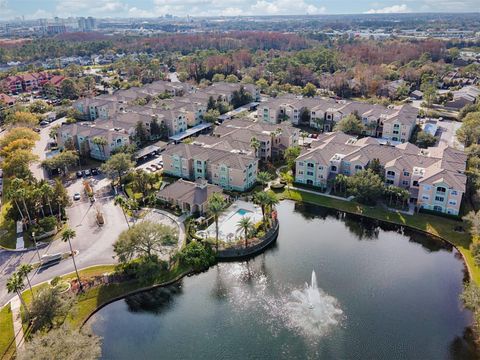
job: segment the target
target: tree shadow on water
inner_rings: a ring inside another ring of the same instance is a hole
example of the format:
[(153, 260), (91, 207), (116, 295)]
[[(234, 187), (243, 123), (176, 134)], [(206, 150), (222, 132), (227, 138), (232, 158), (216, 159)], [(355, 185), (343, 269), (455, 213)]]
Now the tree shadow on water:
[(128, 311), (138, 313), (151, 313), (157, 315), (165, 311), (169, 310), (172, 306), (176, 297), (182, 294), (182, 290), (181, 281), (166, 287), (160, 287), (133, 295), (124, 299), (128, 307)]

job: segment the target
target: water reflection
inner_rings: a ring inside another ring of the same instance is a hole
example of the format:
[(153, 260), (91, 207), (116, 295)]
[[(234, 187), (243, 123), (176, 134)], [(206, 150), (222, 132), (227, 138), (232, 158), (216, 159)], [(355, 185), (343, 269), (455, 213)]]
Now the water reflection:
[(182, 294), (182, 290), (181, 281), (169, 286), (156, 288), (148, 291), (139, 293), (125, 298), (125, 302), (128, 307), (128, 311), (135, 313), (151, 313), (157, 315), (161, 314), (162, 312), (170, 310), (170, 309), (174, 302), (174, 297)]

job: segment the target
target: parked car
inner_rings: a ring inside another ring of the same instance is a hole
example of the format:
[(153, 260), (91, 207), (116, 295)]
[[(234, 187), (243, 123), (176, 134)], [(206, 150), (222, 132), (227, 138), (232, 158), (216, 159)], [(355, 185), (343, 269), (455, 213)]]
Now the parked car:
[(92, 175), (98, 175), (99, 173), (98, 169), (96, 168), (91, 168), (90, 171)]
[(150, 167), (154, 168), (156, 170), (161, 170), (161, 166), (156, 164), (151, 164)]
[(87, 177), (90, 176), (91, 176), (91, 171), (88, 169), (84, 171), (86, 177), (87, 175)]
[(74, 201), (77, 201), (81, 199), (81, 197), (80, 193), (75, 193), (73, 197)]
[(46, 126), (50, 123), (48, 121), (44, 120), (40, 122), (40, 125), (42, 126)]
[(82, 178), (83, 177), (83, 173), (81, 171), (77, 171), (76, 174), (77, 178)]

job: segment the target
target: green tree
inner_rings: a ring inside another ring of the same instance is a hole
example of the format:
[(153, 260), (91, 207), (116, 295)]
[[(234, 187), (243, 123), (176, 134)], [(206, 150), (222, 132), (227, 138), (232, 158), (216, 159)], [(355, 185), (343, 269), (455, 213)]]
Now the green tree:
[(60, 92), (62, 97), (67, 99), (74, 100), (78, 98), (79, 96), (79, 90), (77, 86), (73, 80), (71, 79), (65, 79), (61, 84), (60, 88)]
[(281, 180), (285, 183), (287, 187), (287, 191), (290, 192), (290, 188), (294, 181), (294, 178), (291, 171), (287, 171), (285, 172), (281, 172), (280, 174)]
[(51, 330), (48, 332), (39, 334), (33, 337), (30, 341), (26, 342), (22, 351), (17, 354), (18, 360), (38, 360), (53, 359), (86, 360), (95, 360), (99, 358), (101, 354), (101, 339), (83, 326), (81, 331), (74, 331), (63, 325), (63, 327)]
[(68, 173), (68, 168), (74, 166), (78, 164), (79, 157), (76, 151), (67, 150), (59, 153), (56, 155), (43, 161), (42, 166), (49, 170), (61, 169), (66, 176)]
[(118, 153), (111, 156), (110, 159), (105, 162), (101, 167), (102, 171), (107, 174), (110, 178), (114, 179), (118, 178), (118, 183), (120, 184), (122, 180), (122, 176), (130, 171), (134, 166), (133, 162), (130, 155), (122, 153)]
[(38, 126), (39, 122), (39, 118), (38, 116), (27, 111), (17, 111), (7, 116), (5, 120), (5, 124), (12, 127), (31, 128)]
[(219, 226), (218, 221), (220, 216), (224, 211), (227, 205), (225, 198), (221, 193), (213, 193), (209, 198), (207, 204), (207, 211), (209, 215), (213, 217), (215, 223), (216, 237), (215, 236), (216, 242), (216, 250), (218, 253), (219, 243)]
[(210, 123), (214, 124), (218, 119), (219, 115), (220, 117), (220, 113), (218, 110), (214, 109), (211, 109), (209, 110), (203, 114), (203, 120), (209, 123)]
[(148, 134), (144, 124), (140, 121), (138, 121), (135, 127), (135, 139), (141, 146), (145, 144), (148, 139)]
[(433, 146), (436, 144), (436, 137), (424, 131), (420, 131), (417, 133), (417, 137), (415, 143), (418, 147), (423, 148), (425, 148)]
[(34, 298), (35, 296), (32, 289), (31, 283), (29, 277), (28, 277), (30, 272), (34, 269), (33, 265), (29, 264), (22, 264), (17, 268), (17, 272), (22, 278), (26, 279), (31, 293)]
[(266, 171), (262, 171), (257, 173), (257, 181), (261, 183), (262, 187), (265, 187), (267, 183), (273, 179), (273, 176), (269, 173)]
[(249, 247), (248, 246), (248, 237), (253, 227), (253, 223), (250, 217), (243, 216), (237, 223), (237, 231), (244, 231), (245, 248)]
[(15, 272), (11, 276), (7, 281), (6, 286), (8, 293), (16, 293), (19, 298), (21, 302), (23, 307), (28, 315), (29, 316), (30, 314), (27, 306), (22, 295), (22, 292), (25, 286), (24, 283), (23, 278), (20, 274)]
[(253, 137), (252, 137), (250, 141), (250, 146), (253, 150), (254, 152), (254, 156), (257, 157), (259, 156), (258, 151), (261, 145), (260, 141), (257, 138)]
[(39, 292), (37, 297), (34, 298), (30, 307), (30, 317), (32, 321), (32, 326), (31, 330), (33, 334), (38, 331), (47, 331), (60, 324), (67, 313), (71, 303), (61, 296), (58, 288), (54, 287), (46, 287)]
[(213, 75), (212, 80), (214, 82), (221, 82), (225, 81), (225, 76), (226, 75), (217, 73)]
[(120, 235), (117, 241), (113, 245), (114, 251), (120, 262), (125, 263), (137, 257), (147, 260), (156, 260), (160, 254), (169, 253), (172, 246), (176, 245), (178, 241), (178, 231), (172, 227), (159, 223), (155, 223), (151, 221), (143, 221), (132, 226), (127, 230), (123, 231)]
[(256, 192), (253, 196), (253, 202), (259, 206), (260, 206), (262, 213), (262, 218), (265, 225), (266, 223), (266, 211), (269, 201), (269, 197), (268, 193), (263, 191), (258, 191), (260, 192)]
[(378, 198), (382, 195), (384, 187), (383, 181), (381, 177), (375, 173), (370, 169), (364, 170), (358, 172), (354, 175), (348, 178), (348, 182), (347, 187), (349, 192), (354, 195), (359, 202), (367, 204), (375, 204)]
[(92, 141), (97, 147), (101, 152), (103, 160), (104, 159), (106, 158), (105, 150), (105, 147), (108, 143), (107, 139), (103, 137), (99, 136), (95, 136)]
[(361, 135), (364, 130), (365, 130), (364, 126), (361, 122), (358, 117), (353, 114), (350, 114), (340, 120), (334, 127), (334, 131), (341, 131), (347, 134), (354, 135)]
[(284, 154), (284, 158), (287, 164), (288, 167), (292, 172), (295, 167), (295, 162), (301, 152), (301, 148), (298, 146), (291, 146), (286, 149)]
[(124, 197), (120, 195), (117, 195), (114, 199), (114, 205), (119, 206), (121, 209), (125, 219), (128, 228), (130, 228), (130, 224), (128, 220), (126, 210), (127, 212), (128, 206), (128, 200)]
[(239, 82), (239, 80), (237, 76), (232, 74), (231, 74), (227, 76), (226, 75), (225, 81), (228, 83), (235, 83)]
[(314, 97), (316, 94), (317, 89), (315, 85), (309, 82), (305, 86), (302, 90), (302, 92), (303, 96), (308, 97)]
[(74, 266), (75, 271), (77, 278), (78, 284), (79, 282), (80, 291), (83, 291), (83, 288), (76, 264), (75, 258), (75, 254), (73, 250), (71, 242), (76, 236), (76, 231), (71, 228), (67, 226), (64, 229), (61, 236), (62, 241), (67, 242), (68, 242), (72, 259)]
[(457, 131), (457, 136), (460, 141), (467, 147), (476, 144), (480, 144), (480, 112), (469, 112), (465, 117), (460, 128)]

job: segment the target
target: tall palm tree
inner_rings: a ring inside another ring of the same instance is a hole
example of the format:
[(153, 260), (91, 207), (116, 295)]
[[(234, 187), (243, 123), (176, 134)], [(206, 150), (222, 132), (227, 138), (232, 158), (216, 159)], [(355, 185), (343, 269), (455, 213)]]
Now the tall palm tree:
[(24, 308), (28, 315), (29, 315), (29, 311), (22, 295), (22, 290), (23, 290), (25, 286), (23, 281), (23, 277), (19, 274), (15, 272), (12, 275), (8, 280), (6, 286), (8, 293), (16, 293), (20, 300)]
[(127, 209), (129, 204), (128, 205), (128, 200), (124, 197), (120, 195), (117, 195), (114, 199), (114, 205), (118, 205), (121, 209), (128, 227), (129, 229), (130, 227), (130, 226), (126, 213), (125, 209)]
[(223, 195), (219, 193), (214, 193), (209, 197), (207, 205), (207, 210), (210, 215), (214, 218), (216, 233), (216, 250), (218, 253), (219, 241), (219, 228), (218, 221), (220, 216), (225, 209), (227, 204), (225, 199)]
[(277, 197), (272, 191), (269, 191), (265, 193), (269, 196), (265, 198), (266, 208), (269, 214), (271, 214), (271, 213), (275, 207), (279, 203), (279, 199)]
[(99, 149), (101, 149), (102, 154), (102, 158), (105, 158), (105, 147), (108, 143), (108, 142), (104, 137), (96, 136), (98, 137), (94, 137), (92, 141)]
[(272, 175), (266, 171), (262, 171), (257, 174), (257, 181), (259, 181), (262, 185), (262, 187), (266, 187), (265, 186), (268, 182), (272, 180)]
[(53, 215), (53, 212), (51, 204), (51, 200), (54, 195), (54, 190), (52, 186), (46, 182), (43, 182), (40, 188), (45, 199), (48, 205), (50, 211), (50, 215)]
[(21, 199), (24, 206), (24, 209), (26, 213), (30, 224), (32, 223), (32, 219), (31, 218), (30, 213), (26, 204), (25, 198), (27, 197), (27, 189), (23, 187), (17, 189), (19, 198)]
[(261, 145), (259, 140), (254, 137), (252, 137), (250, 143), (250, 147), (254, 150), (255, 154), (255, 157), (258, 157), (258, 149), (259, 149)]
[(22, 220), (23, 223), (25, 220), (25, 218), (18, 201), (19, 199), (19, 195), (18, 188), (14, 188), (13, 183), (9, 188), (8, 196), (15, 204)]
[(75, 255), (72, 247), (71, 240), (75, 238), (76, 234), (75, 230), (74, 230), (69, 227), (67, 227), (63, 230), (62, 235), (62, 241), (70, 243), (69, 244), (70, 250), (78, 282), (80, 287), (80, 291), (83, 291), (83, 287), (80, 278), (76, 264), (75, 259)]
[(262, 218), (264, 223), (266, 222), (266, 208), (269, 200), (268, 197), (269, 197), (268, 193), (263, 191), (259, 191), (254, 194), (253, 198), (253, 202), (261, 207), (262, 214)]
[(290, 187), (292, 184), (294, 179), (293, 176), (290, 171), (286, 171), (288, 172), (281, 172), (280, 175), (281, 179), (286, 183), (287, 187), (287, 190), (289, 194), (290, 192)]
[(22, 264), (17, 268), (17, 272), (21, 277), (26, 279), (31, 293), (32, 295), (33, 298), (34, 296), (34, 295), (29, 277), (28, 278), (29, 273), (35, 268), (30, 264)]
[(245, 247), (246, 249), (248, 246), (248, 235), (250, 231), (253, 227), (253, 223), (250, 217), (243, 216), (238, 222), (237, 225), (237, 231), (244, 231)]

